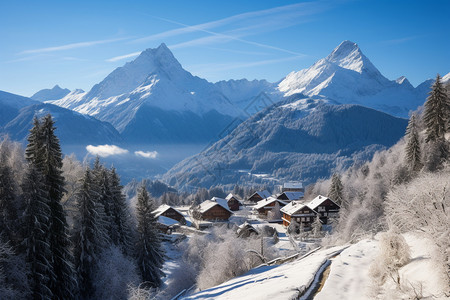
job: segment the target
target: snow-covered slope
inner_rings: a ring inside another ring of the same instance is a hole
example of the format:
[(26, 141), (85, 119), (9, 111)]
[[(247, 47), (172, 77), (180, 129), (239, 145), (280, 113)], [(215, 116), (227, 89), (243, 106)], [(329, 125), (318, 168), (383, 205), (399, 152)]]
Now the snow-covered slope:
[(278, 84), (278, 89), (287, 96), (297, 93), (302, 93), (309, 96), (321, 95), (341, 103), (358, 104), (373, 108), (398, 116), (407, 117), (410, 110), (414, 110), (426, 100), (422, 89), (415, 89), (404, 76), (395, 81), (387, 80), (362, 52), (356, 43), (344, 41), (325, 58), (318, 61), (310, 67), (297, 72), (292, 72)]
[(44, 89), (39, 91), (32, 96), (31, 95), (31, 99), (43, 102), (46, 101), (53, 100), (57, 100), (62, 98), (66, 96), (66, 95), (70, 93), (70, 89), (62, 89), (59, 85), (55, 85), (52, 89)]

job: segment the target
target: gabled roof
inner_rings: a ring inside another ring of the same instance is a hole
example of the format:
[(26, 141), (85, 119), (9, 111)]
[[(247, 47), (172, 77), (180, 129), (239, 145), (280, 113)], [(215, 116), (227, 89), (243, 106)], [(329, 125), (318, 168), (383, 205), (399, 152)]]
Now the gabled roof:
[(163, 216), (159, 216), (157, 220), (157, 222), (166, 226), (170, 226), (174, 225), (179, 224), (179, 222), (173, 219)]
[(320, 195), (318, 195), (318, 196), (307, 204), (308, 206), (309, 207), (314, 210), (320, 205), (327, 200), (329, 200), (338, 206), (340, 206), (334, 202), (334, 201), (327, 197)]
[(273, 197), (268, 197), (268, 198), (258, 201), (256, 205), (253, 208), (257, 210), (258, 209), (262, 208), (276, 201), (283, 205), (286, 205), (287, 203), (281, 200), (277, 199)]
[(238, 196), (231, 194), (233, 193), (229, 193), (226, 197), (226, 198), (224, 199), (229, 200), (234, 197), (234, 198), (240, 202), (241, 202), (239, 198), (240, 197), (236, 197)]
[(281, 194), (285, 194), (289, 200), (298, 200), (304, 197), (304, 193), (302, 192), (284, 192)]
[(199, 212), (203, 214), (204, 213), (212, 208), (217, 205), (218, 205), (224, 209), (225, 209), (231, 213), (232, 214), (234, 213), (226, 207), (225, 207), (221, 205), (217, 202), (210, 200), (205, 200), (205, 201), (199, 204), (198, 208)]
[(291, 216), (295, 214), (299, 211), (303, 209), (304, 207), (308, 207), (310, 209), (314, 211), (313, 209), (312, 209), (303, 202), (301, 201), (293, 201), (279, 210), (282, 212), (287, 214)]
[(256, 194), (257, 194), (263, 199), (270, 197), (272, 195), (266, 190), (262, 190), (264, 191), (258, 191), (252, 194), (251, 197), (255, 195)]
[(155, 210), (151, 213), (155, 214), (155, 217), (158, 217), (165, 212), (171, 208), (175, 210), (178, 213), (183, 216), (183, 214), (179, 211), (173, 207), (169, 205), (165, 204), (162, 204)]
[(221, 198), (217, 197), (213, 197), (211, 200), (215, 202), (216, 202), (222, 206), (227, 209), (229, 209), (228, 204), (226, 199)]
[(296, 182), (292, 181), (294, 182), (287, 182), (283, 184), (283, 188), (298, 189), (304, 188), (303, 187), (303, 186), (302, 182)]

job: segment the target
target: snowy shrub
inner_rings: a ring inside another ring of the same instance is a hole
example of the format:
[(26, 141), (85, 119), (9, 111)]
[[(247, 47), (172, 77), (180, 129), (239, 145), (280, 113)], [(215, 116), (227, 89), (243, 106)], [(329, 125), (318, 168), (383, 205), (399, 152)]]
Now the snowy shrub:
[(371, 266), (369, 271), (377, 286), (383, 285), (387, 278), (391, 278), (400, 288), (400, 280), (399, 269), (410, 261), (411, 258), (408, 244), (402, 235), (389, 231), (391, 232), (383, 233), (380, 236), (380, 253)]
[(133, 260), (123, 255), (123, 254), (119, 248), (113, 246), (103, 251), (97, 263), (97, 268), (94, 274), (94, 279), (95, 299), (127, 299), (128, 295), (127, 289), (131, 285), (137, 285), (139, 282), (139, 277), (136, 266)]
[(0, 299), (25, 299), (30, 297), (31, 293), (28, 284), (26, 266), (23, 257), (15, 255), (13, 251), (9, 245), (3, 241), (2, 237), (0, 237)]
[(189, 277), (189, 272), (196, 277), (196, 281), (198, 288), (202, 290), (219, 284), (234, 277), (239, 276), (263, 262), (262, 255), (267, 261), (277, 257), (278, 251), (269, 245), (273, 245), (273, 239), (270, 237), (261, 241), (261, 238), (249, 238), (243, 239), (238, 237), (234, 230), (223, 227), (212, 228), (209, 234), (202, 236), (193, 236), (187, 243), (183, 258), (186, 264), (191, 266), (188, 272), (180, 277)]
[(440, 173), (424, 174), (407, 184), (399, 186), (391, 191), (387, 196), (386, 207), (386, 214), (391, 226), (402, 232), (415, 231), (419, 232), (427, 239), (435, 244), (436, 248), (436, 252), (433, 258), (436, 262), (436, 270), (442, 274), (443, 282), (443, 286), (449, 286), (450, 282), (450, 193), (450, 184), (449, 180), (450, 176), (449, 167)]

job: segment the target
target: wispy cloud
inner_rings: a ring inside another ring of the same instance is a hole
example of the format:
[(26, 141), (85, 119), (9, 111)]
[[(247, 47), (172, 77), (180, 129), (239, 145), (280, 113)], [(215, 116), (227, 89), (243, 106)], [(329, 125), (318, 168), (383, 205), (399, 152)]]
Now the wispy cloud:
[(125, 154), (129, 152), (128, 150), (121, 148), (115, 145), (111, 145), (105, 144), (107, 145), (100, 145), (96, 146), (90, 145), (86, 146), (86, 150), (91, 154), (95, 155), (99, 155), (101, 157), (106, 157), (114, 155), (118, 155)]
[(391, 45), (398, 44), (402, 44), (409, 41), (414, 40), (420, 37), (421, 36), (408, 36), (410, 37), (405, 37), (396, 39), (386, 40), (385, 40), (380, 43)]
[(83, 42), (74, 43), (63, 45), (51, 47), (42, 48), (27, 50), (21, 52), (18, 54), (29, 54), (44, 53), (60, 51), (69, 50), (79, 48), (89, 47), (102, 44), (111, 43), (124, 40), (129, 38), (117, 38), (115, 39), (110, 39), (93, 41)]
[[(229, 25), (238, 28), (250, 23), (254, 28), (271, 27), (273, 31), (273, 23), (275, 19), (280, 23), (292, 22), (293, 20), (297, 20), (294, 22), (302, 22), (300, 17), (317, 13), (324, 10), (328, 4), (322, 0), (317, 2), (307, 2), (281, 6), (268, 9), (249, 12), (239, 14), (217, 20), (195, 25), (183, 25), (183, 27), (148, 36), (134, 40), (134, 42), (146, 42), (154, 40), (162, 40), (171, 37), (199, 31), (204, 31), (210, 29), (217, 28)], [(151, 16), (158, 19), (176, 24), (176, 22), (161, 17)]]
[(141, 52), (135, 52), (128, 54), (114, 57), (107, 59), (105, 60), (108, 62), (114, 62), (129, 58), (138, 56)]
[(148, 152), (140, 151), (136, 151), (134, 152), (136, 156), (140, 156), (145, 158), (154, 159), (158, 156), (158, 152), (156, 151), (146, 151)]
[(246, 68), (279, 63), (288, 61), (292, 61), (304, 58), (303, 54), (298, 56), (286, 57), (285, 58), (275, 59), (263, 60), (251, 62), (240, 62), (222, 63), (204, 64), (192, 65), (188, 67), (194, 71), (192, 72), (207, 72), (211, 70), (218, 71), (224, 71), (228, 70)]

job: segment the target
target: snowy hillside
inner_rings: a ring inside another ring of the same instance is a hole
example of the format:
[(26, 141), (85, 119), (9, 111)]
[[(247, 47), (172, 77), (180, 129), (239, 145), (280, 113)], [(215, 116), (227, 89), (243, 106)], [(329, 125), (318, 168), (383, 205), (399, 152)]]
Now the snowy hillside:
[(433, 270), (433, 264), (431, 259), (432, 251), (427, 245), (426, 240), (415, 234), (410, 233), (405, 235), (406, 240), (411, 250), (411, 261), (400, 269), (400, 275), (405, 286), (401, 292), (396, 287), (394, 281), (390, 279), (381, 287), (373, 284), (373, 279), (370, 275), (370, 268), (380, 251), (378, 236), (373, 239), (364, 239), (353, 245), (337, 247), (318, 251), (306, 257), (280, 265), (258, 267), (241, 276), (232, 279), (217, 286), (193, 294), (180, 299), (214, 299), (221, 300), (244, 299), (248, 300), (257, 299), (350, 299), (354, 300), (373, 299), (414, 299), (414, 288), (427, 299), (446, 299), (439, 282), (439, 277)]
[(263, 180), (273, 178), (291, 180), (300, 178), (307, 183), (312, 182), (318, 178), (328, 176), (332, 169), (347, 166), (357, 159), (368, 159), (375, 150), (393, 145), (404, 133), (407, 121), (375, 110), (355, 105), (334, 105), (327, 103), (326, 99), (316, 98), (305, 98), (300, 95), (295, 95), (266, 109), (245, 121), (230, 134), (196, 156), (186, 159), (175, 166), (163, 177), (170, 183), (181, 187), (185, 185), (208, 186), (215, 183), (228, 184), (254, 181), (248, 173), (265, 175), (256, 176)]
[(339, 103), (347, 103), (358, 104), (380, 110), (398, 116), (407, 117), (410, 110), (414, 110), (424, 103), (429, 87), (425, 90), (414, 88), (404, 76), (395, 81), (387, 80), (362, 52), (356, 43), (344, 41), (325, 58), (318, 61), (310, 67), (297, 72), (292, 72), (278, 84), (278, 88), (286, 97), (299, 92), (309, 96), (322, 95)]

